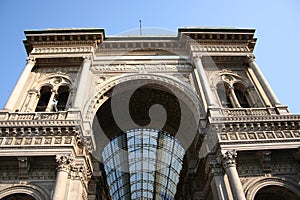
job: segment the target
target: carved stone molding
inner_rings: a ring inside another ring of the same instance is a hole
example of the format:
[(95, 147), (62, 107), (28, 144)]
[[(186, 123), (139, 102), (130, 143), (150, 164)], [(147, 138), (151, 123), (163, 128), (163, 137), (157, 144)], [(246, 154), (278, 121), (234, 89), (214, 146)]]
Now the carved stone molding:
[(225, 169), (229, 167), (236, 167), (236, 163), (237, 153), (235, 150), (229, 150), (227, 151), (220, 156), (222, 156), (221, 160), (222, 158), (222, 164), (224, 168)]

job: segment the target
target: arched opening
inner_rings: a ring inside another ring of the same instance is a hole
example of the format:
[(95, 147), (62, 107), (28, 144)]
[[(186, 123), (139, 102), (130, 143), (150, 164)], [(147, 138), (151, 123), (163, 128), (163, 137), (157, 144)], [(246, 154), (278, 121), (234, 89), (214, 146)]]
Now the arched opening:
[(238, 84), (234, 84), (234, 92), (239, 103), (242, 108), (250, 108), (250, 105), (248, 99), (248, 95), (246, 91), (244, 86), (242, 84), (236, 83)]
[(298, 200), (300, 197), (298, 196), (293, 192), (286, 188), (280, 186), (270, 185), (271, 186), (266, 186), (260, 189), (256, 194), (254, 198), (254, 200), (271, 200)]
[(57, 92), (57, 110), (60, 111), (64, 111), (66, 107), (69, 95), (69, 87), (67, 86), (60, 86)]
[(35, 112), (40, 112), (45, 111), (48, 105), (51, 95), (52, 91), (51, 93), (52, 88), (48, 86), (44, 86), (40, 89), (39, 100), (36, 107)]
[(27, 194), (22, 193), (18, 193), (16, 194), (12, 194), (7, 196), (1, 199), (4, 200), (36, 200), (35, 198)]
[[(129, 111), (130, 116), (124, 115), (123, 111), (117, 112), (117, 115), (121, 115), (121, 121), (116, 120), (113, 110), (116, 102), (111, 98), (117, 99), (118, 105), (124, 104), (122, 97), (127, 95), (127, 88), (131, 86), (124, 84), (123, 90), (115, 94), (112, 92), (107, 92), (105, 97), (109, 97), (100, 107), (97, 112), (93, 124), (93, 130), (96, 140), (97, 150), (102, 158), (109, 188), (112, 199), (174, 199), (180, 179), (180, 174), (183, 167), (183, 158), (187, 149), (183, 145), (189, 140), (188, 135), (195, 135), (197, 128), (193, 129), (192, 127), (197, 127), (197, 121), (194, 116), (194, 112), (183, 100), (178, 98), (170, 89), (164, 86), (150, 83), (142, 86), (135, 90), (130, 96), (129, 105), (124, 105)], [(182, 121), (182, 112), (189, 113), (184, 119), (188, 121), (190, 129), (186, 129), (184, 135), (180, 137), (180, 128)], [(151, 110), (155, 105), (159, 105), (163, 108), (164, 112), (154, 111), (154, 115)], [(109, 141), (103, 144), (103, 135)], [(97, 135), (100, 131), (104, 132), (102, 136)], [(166, 119), (160, 117), (165, 115)], [(131, 119), (133, 123), (128, 123)], [(159, 120), (163, 121), (162, 125)]]
[(219, 83), (217, 86), (217, 93), (222, 106), (222, 107), (227, 108), (233, 108), (233, 106), (230, 99), (227, 90), (228, 92), (228, 87), (226, 85)]

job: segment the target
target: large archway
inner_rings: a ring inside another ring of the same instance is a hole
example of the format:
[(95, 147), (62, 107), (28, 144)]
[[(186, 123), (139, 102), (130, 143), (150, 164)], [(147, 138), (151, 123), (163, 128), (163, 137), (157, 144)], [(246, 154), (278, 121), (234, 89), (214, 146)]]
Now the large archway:
[(176, 193), (176, 185), (179, 180), (179, 175), (182, 168), (184, 154), (195, 138), (198, 128), (199, 118), (196, 117), (195, 110), (183, 99), (171, 88), (164, 85), (152, 83), (145, 83), (141, 84), (139, 79), (138, 83), (132, 81), (129, 83), (119, 85), (106, 93), (107, 99), (99, 108), (94, 118), (93, 125), (93, 131), (97, 148), (93, 155), (100, 160), (104, 164), (111, 195), (113, 199), (137, 199), (141, 198), (146, 199), (173, 199)]
[(276, 200), (298, 200), (300, 197), (295, 194), (295, 193), (288, 189), (280, 186), (273, 185), (269, 185), (262, 188), (257, 192), (254, 198), (254, 200), (271, 200), (269, 199)]

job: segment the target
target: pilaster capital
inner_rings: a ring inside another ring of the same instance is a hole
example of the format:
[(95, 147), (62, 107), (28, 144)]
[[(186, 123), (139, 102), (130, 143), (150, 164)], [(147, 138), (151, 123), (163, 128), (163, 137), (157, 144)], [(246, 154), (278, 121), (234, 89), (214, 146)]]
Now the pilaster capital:
[(227, 151), (221, 155), (222, 157), (222, 164), (224, 169), (231, 167), (235, 167), (236, 165), (236, 161), (237, 155), (236, 150), (229, 150)]
[(30, 64), (34, 66), (36, 62), (36, 59), (33, 57), (28, 57), (26, 58), (27, 64)]
[(247, 63), (254, 62), (255, 62), (255, 55), (251, 54), (248, 54), (247, 57)]
[(71, 168), (71, 165), (74, 160), (70, 155), (56, 155), (56, 162), (60, 163), (59, 164), (58, 169), (57, 167), (57, 171), (64, 171), (69, 172)]
[(224, 172), (222, 168), (222, 164), (220, 160), (216, 155), (209, 155), (207, 158), (206, 166), (205, 170), (207, 174), (208, 173), (213, 176), (221, 176), (225, 173)]

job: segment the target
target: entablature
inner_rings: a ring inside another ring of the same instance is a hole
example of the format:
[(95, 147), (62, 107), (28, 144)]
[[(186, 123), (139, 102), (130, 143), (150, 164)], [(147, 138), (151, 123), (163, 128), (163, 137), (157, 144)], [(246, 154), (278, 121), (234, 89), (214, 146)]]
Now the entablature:
[[(45, 141), (41, 138), (49, 137), (53, 138), (58, 137), (62, 142), (62, 137), (75, 137), (77, 144), (84, 145), (88, 151), (92, 151), (94, 147), (93, 139), (88, 130), (83, 127), (82, 118), (80, 111), (60, 111), (58, 112), (34, 112), (32, 113), (28, 112), (24, 113), (18, 112), (0, 112), (0, 137), (11, 137), (11, 143), (13, 140), (12, 138), (26, 138), (39, 137), (39, 141)], [(20, 140), (18, 143), (22, 142), (24, 140)]]
[(57, 29), (35, 30), (30, 30), (24, 31), (26, 38), (24, 41), (25, 49), (26, 47), (27, 54), (30, 54), (33, 48), (38, 47), (50, 47), (73, 46), (90, 46), (95, 47), (104, 40), (104, 29), (92, 28), (86, 28), (84, 29)]

